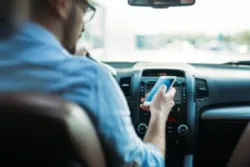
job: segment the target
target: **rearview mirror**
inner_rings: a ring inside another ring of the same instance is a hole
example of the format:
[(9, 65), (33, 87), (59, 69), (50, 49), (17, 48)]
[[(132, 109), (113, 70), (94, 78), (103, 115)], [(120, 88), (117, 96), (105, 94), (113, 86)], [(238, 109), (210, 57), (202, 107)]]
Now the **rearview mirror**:
[(167, 8), (173, 6), (190, 6), (194, 4), (195, 4), (195, 0), (128, 0), (129, 5), (134, 6), (142, 6), (146, 7), (163, 8)]

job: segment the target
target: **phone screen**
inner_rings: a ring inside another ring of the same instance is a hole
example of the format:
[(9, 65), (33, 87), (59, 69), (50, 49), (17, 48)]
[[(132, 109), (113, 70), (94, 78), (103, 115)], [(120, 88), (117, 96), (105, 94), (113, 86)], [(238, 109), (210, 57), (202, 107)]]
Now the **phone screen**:
[(145, 105), (149, 105), (157, 91), (158, 91), (161, 85), (166, 85), (167, 89), (167, 91), (172, 87), (176, 80), (176, 77), (173, 77), (163, 76), (161, 77), (160, 77), (154, 86), (151, 90), (144, 103)]

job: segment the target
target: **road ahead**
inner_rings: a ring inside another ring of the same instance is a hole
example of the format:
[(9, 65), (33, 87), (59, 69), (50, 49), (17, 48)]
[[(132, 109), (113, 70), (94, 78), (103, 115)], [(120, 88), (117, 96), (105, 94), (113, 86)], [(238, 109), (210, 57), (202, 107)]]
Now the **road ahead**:
[(98, 59), (102, 61), (126, 61), (130, 62), (139, 61), (160, 62), (172, 62), (193, 63), (208, 63), (219, 64), (224, 63), (229, 61), (250, 60), (250, 55), (244, 55), (228, 53), (219, 53), (201, 50), (192, 50), (180, 51), (169, 49), (155, 50), (151, 50), (139, 51), (128, 53), (113, 53), (109, 55), (105, 55), (102, 49), (98, 50), (92, 50), (90, 51), (93, 56)]

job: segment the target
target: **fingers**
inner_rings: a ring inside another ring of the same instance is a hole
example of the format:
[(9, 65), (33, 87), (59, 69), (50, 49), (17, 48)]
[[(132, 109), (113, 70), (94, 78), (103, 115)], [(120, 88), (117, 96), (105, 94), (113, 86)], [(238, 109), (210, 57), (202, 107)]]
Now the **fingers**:
[(167, 89), (168, 88), (164, 85), (161, 85), (157, 93), (156, 92), (156, 96), (164, 96)]
[(161, 85), (160, 90), (159, 88), (160, 91), (165, 93), (167, 90), (167, 89), (166, 85)]
[(168, 100), (170, 100), (174, 98), (176, 91), (176, 89), (174, 88), (172, 88), (165, 94)]
[(141, 102), (142, 104), (140, 104), (140, 108), (146, 111), (150, 111), (150, 109), (149, 105), (147, 105), (143, 104), (146, 100), (146, 99), (149, 94), (146, 94), (146, 97), (141, 99)]
[(174, 98), (176, 91), (176, 89), (175, 88), (171, 88), (169, 91), (169, 94), (173, 96)]
[(166, 99), (168, 102), (171, 108), (172, 107), (175, 105), (174, 98), (176, 91), (176, 89), (175, 88), (171, 88), (167, 93), (166, 95)]
[(141, 101), (141, 103), (144, 103), (146, 99), (147, 98), (142, 98)]
[(144, 105), (145, 104), (140, 104), (140, 108), (146, 111), (150, 111), (150, 106)]
[(148, 92), (145, 97), (141, 99), (141, 102), (144, 103), (149, 94)]

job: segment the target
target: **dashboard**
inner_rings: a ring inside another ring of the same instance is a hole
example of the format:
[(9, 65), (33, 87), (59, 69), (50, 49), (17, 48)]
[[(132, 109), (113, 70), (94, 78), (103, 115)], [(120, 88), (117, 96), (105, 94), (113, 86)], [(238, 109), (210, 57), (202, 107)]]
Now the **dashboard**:
[(167, 138), (167, 148), (166, 165), (169, 167), (191, 167), (196, 166), (200, 167), (213, 166), (226, 166), (227, 163), (238, 140), (250, 118), (250, 68), (246, 66), (242, 67), (240, 66), (205, 64), (178, 64), (156, 63), (110, 63), (108, 64), (117, 70), (116, 78), (127, 100), (131, 113), (131, 118), (136, 131), (139, 137), (143, 138), (147, 129), (150, 117), (150, 113), (140, 109), (141, 98), (146, 95), (160, 76), (177, 76), (177, 81), (174, 86), (177, 91), (174, 99), (176, 104), (172, 110), (169, 117), (166, 130)]

